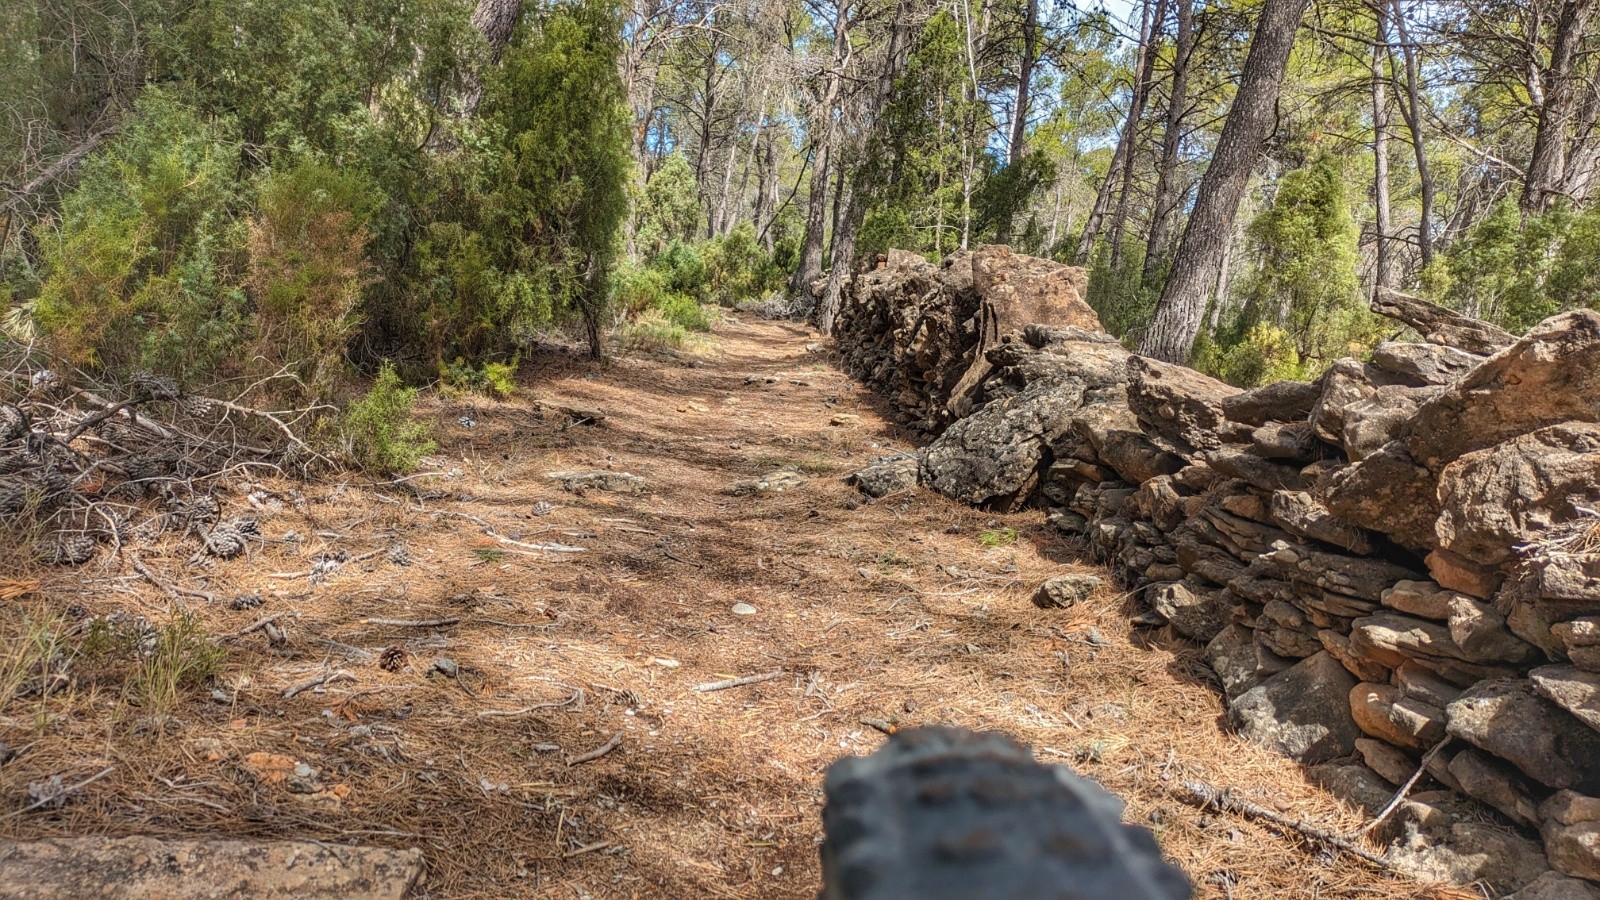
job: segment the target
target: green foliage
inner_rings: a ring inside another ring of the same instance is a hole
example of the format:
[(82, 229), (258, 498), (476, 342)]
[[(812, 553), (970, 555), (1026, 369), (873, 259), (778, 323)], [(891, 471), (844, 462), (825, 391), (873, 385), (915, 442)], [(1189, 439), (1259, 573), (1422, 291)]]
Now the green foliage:
[(996, 548), (1013, 545), (1017, 542), (1019, 535), (1015, 529), (1008, 527), (986, 529), (980, 533), (978, 537), (980, 545), (986, 548)]
[(1279, 381), (1306, 380), (1312, 375), (1302, 363), (1293, 338), (1281, 328), (1267, 322), (1258, 322), (1247, 330), (1241, 338), (1226, 345), (1219, 344), (1207, 335), (1201, 334), (1195, 344), (1193, 364), (1196, 369), (1233, 385), (1248, 388)]
[(608, 279), (618, 248), (619, 231), (627, 212), (626, 186), (631, 166), (630, 136), (621, 81), (617, 69), (621, 27), (616, 9), (606, 0), (577, 0), (545, 9), (531, 26), (522, 27), (490, 80), (484, 103), (487, 120), (506, 137), (505, 151), (492, 168), (496, 190), (490, 209), (501, 269), (528, 273), (537, 284), (532, 294), (549, 297), (554, 309), (579, 313), (586, 324), (593, 354), (600, 353), (600, 323), (609, 291)]
[(418, 391), (403, 385), (392, 364), (385, 362), (367, 393), (348, 408), (342, 421), (342, 432), (352, 458), (363, 467), (376, 473), (401, 475), (414, 471), (421, 457), (437, 449), (427, 426), (410, 418)]
[(1444, 302), (1518, 333), (1561, 311), (1578, 308), (1600, 308), (1600, 207), (1579, 212), (1563, 202), (1545, 213), (1523, 217), (1512, 200), (1505, 199), (1449, 248), (1448, 254), (1436, 262), (1424, 284)]
[(129, 689), (141, 708), (156, 713), (166, 713), (175, 707), (183, 692), (205, 686), (217, 675), (226, 659), (227, 650), (211, 641), (192, 614), (183, 613), (155, 633), (153, 644), (141, 654), (139, 665), (129, 683)]
[(317, 162), (304, 161), (263, 178), (256, 213), (249, 225), (250, 258), (247, 288), (255, 304), (256, 339), (252, 357), (266, 360), (271, 370), (283, 367), (298, 370), (320, 400), (330, 393), (343, 366), (345, 349), (358, 324), (357, 311), (369, 267), (366, 252), (369, 239), (368, 225), (378, 201), (377, 189), (358, 173), (338, 171)]
[(658, 256), (672, 243), (687, 243), (693, 240), (702, 216), (700, 200), (693, 169), (682, 152), (672, 152), (653, 173), (644, 187), (635, 212), (635, 240), (639, 253), (647, 258)]
[(1126, 247), (1118, 268), (1113, 268), (1110, 263), (1110, 247), (1103, 244), (1097, 247), (1090, 266), (1085, 300), (1096, 312), (1108, 333), (1133, 342), (1152, 319), (1161, 290), (1160, 284), (1146, 285), (1142, 274), (1143, 246)]
[(784, 281), (784, 270), (777, 266), (757, 242), (754, 225), (743, 221), (724, 236), (707, 242), (702, 249), (706, 277), (705, 296), (709, 301), (718, 305), (730, 307), (739, 302), (759, 297), (765, 293), (781, 289)]
[(33, 317), (58, 352), (79, 363), (123, 369), (140, 367), (182, 375), (219, 368), (243, 333), (243, 297), (236, 284), (244, 261), (244, 232), (233, 215), (240, 194), (233, 153), (224, 141), (226, 126), (207, 121), (175, 95), (147, 89), (120, 135), (86, 165), (80, 182), (64, 202), (59, 229), (44, 236), (43, 265), (48, 272), (32, 309)]

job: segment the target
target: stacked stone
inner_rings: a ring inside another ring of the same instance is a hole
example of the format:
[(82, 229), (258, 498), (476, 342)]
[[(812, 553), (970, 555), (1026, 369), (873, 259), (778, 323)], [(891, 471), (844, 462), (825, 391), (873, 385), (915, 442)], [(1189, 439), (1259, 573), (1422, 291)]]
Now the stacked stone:
[(1407, 321), (1430, 342), (1384, 344), (1368, 361), (1340, 360), (1315, 384), (1280, 383), (1244, 392), (1188, 369), (1134, 356), (1092, 330), (1033, 326), (986, 350), (988, 376), (970, 414), (950, 424), (917, 461), (922, 482), (951, 497), (995, 507), (1042, 501), (1056, 526), (1080, 537), (1148, 601), (1142, 620), (1204, 644), (1239, 732), (1308, 764), (1329, 787), (1376, 808), (1426, 763), (1427, 776), (1398, 817), (1416, 830), (1470, 844), (1475, 831), (1451, 810), (1450, 790), (1488, 805), (1544, 841), (1544, 856), (1498, 879), (1502, 889), (1558, 890), (1549, 896), (1600, 896), (1588, 882), (1600, 883), (1600, 453), (1600, 313), (1574, 312), (1552, 318), (1521, 339), (1394, 294), (1381, 309)]

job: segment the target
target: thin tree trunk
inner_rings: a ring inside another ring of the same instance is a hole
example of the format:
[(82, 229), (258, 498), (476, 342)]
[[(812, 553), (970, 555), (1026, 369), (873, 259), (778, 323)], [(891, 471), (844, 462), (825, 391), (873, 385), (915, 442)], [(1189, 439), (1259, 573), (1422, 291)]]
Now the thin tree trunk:
[(1387, 41), (1386, 14), (1381, 3), (1376, 10), (1376, 39), (1373, 47), (1371, 81), (1371, 93), (1373, 128), (1375, 232), (1375, 257), (1374, 280), (1377, 287), (1393, 287), (1390, 235), (1392, 227), (1389, 176), (1388, 142), (1389, 114), (1387, 93), (1388, 73), (1385, 65)]
[(1435, 189), (1422, 134), (1419, 66), (1416, 57), (1416, 48), (1412, 45), (1399, 0), (1391, 0), (1395, 28), (1400, 41), (1406, 72), (1406, 103), (1400, 106), (1410, 134), (1420, 187), (1420, 210), (1418, 230), (1418, 246), (1422, 268), (1430, 266), (1433, 255), (1433, 214)]
[[(1029, 113), (1032, 81), (1037, 58), (1038, 30), (1038, 0), (1028, 0), (1022, 28), (1022, 48), (1018, 68), (1018, 80), (1007, 153), (1007, 167), (1018, 165), (1024, 153), (1027, 121)], [(1013, 223), (1009, 210), (1001, 219), (997, 229), (997, 242), (1002, 243), (1011, 243)]]
[[(846, 177), (842, 172), (843, 189), (839, 202), (841, 212), (839, 216), (832, 250), (831, 269), (824, 294), (819, 302), (816, 319), (818, 330), (830, 335), (840, 303), (844, 279), (850, 276), (854, 261), (856, 235), (865, 214), (864, 192), (857, 190), (855, 172)], [(900, 0), (894, 12), (885, 57), (873, 91), (863, 101), (861, 136), (862, 146), (869, 149), (883, 109), (888, 104), (896, 82), (904, 69), (913, 25), (909, 20), (913, 0)]]
[(1152, 215), (1143, 269), (1143, 280), (1149, 283), (1171, 249), (1174, 238), (1172, 226), (1183, 194), (1178, 179), (1178, 157), (1181, 144), (1183, 121), (1186, 110), (1189, 66), (1193, 53), (1193, 0), (1177, 0), (1177, 26), (1171, 87), (1160, 157), (1157, 164), (1157, 176)]
[(1153, 16), (1147, 0), (1142, 8), (1146, 19), (1141, 28), (1141, 42), (1131, 96), (1126, 134), (1129, 140), (1128, 152), (1123, 157), (1124, 168), (1116, 212), (1113, 217), (1110, 237), (1111, 249), (1110, 265), (1113, 270), (1120, 268), (1123, 243), (1135, 170), (1136, 155), (1133, 147), (1138, 138), (1138, 124), (1142, 118), (1152, 79), (1157, 41), (1163, 32), (1168, 0), (1156, 0)]
[(1084, 265), (1088, 263), (1106, 213), (1109, 209), (1111, 199), (1124, 157), (1129, 151), (1129, 136), (1125, 127), (1120, 137), (1105, 177), (1097, 191), (1095, 200), (1092, 206), (1079, 239), (1074, 258), (1077, 265)]
[(1520, 206), (1524, 215), (1539, 213), (1548, 209), (1552, 201), (1564, 191), (1568, 148), (1574, 109), (1573, 68), (1596, 0), (1566, 0), (1557, 19), (1550, 61), (1541, 76), (1543, 101), (1540, 105), (1535, 140), (1527, 171)]
[(836, 112), (841, 93), (845, 66), (850, 57), (848, 16), (852, 0), (837, 0), (834, 28), (833, 67), (817, 111), (821, 126), (814, 148), (805, 235), (798, 263), (790, 281), (790, 294), (797, 298), (809, 297), (812, 284), (820, 278), (828, 220), (827, 201), (832, 169), (832, 158), (840, 133)]
[(1169, 362), (1187, 361), (1212, 293), (1216, 288), (1222, 260), (1230, 240), (1237, 211), (1265, 141), (1276, 123), (1276, 104), (1299, 24), (1311, 0), (1265, 0), (1233, 103), (1221, 133), (1212, 161), (1201, 181), (1196, 202), (1151, 325), (1141, 344), (1140, 353)]

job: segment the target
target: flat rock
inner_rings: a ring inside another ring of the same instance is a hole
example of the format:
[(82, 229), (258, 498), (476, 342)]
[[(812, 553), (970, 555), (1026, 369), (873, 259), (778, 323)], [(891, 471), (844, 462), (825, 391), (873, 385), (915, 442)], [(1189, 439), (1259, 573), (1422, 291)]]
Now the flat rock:
[(1511, 560), (1516, 546), (1535, 542), (1559, 525), (1579, 519), (1582, 508), (1593, 508), (1600, 500), (1600, 425), (1577, 422), (1559, 424), (1521, 435), (1490, 448), (1465, 454), (1443, 469), (1439, 483), (1441, 514), (1436, 527), (1440, 546), (1480, 564), (1492, 567)]
[(1266, 680), (1236, 698), (1229, 706), (1229, 720), (1243, 737), (1304, 763), (1314, 764), (1349, 755), (1361, 733), (1350, 714), (1348, 695), (1357, 682), (1329, 653), (1321, 652)]
[(799, 487), (806, 483), (806, 479), (799, 471), (792, 469), (779, 469), (754, 479), (736, 481), (728, 487), (727, 493), (734, 496), (746, 496), (760, 494), (779, 493)]
[(1398, 786), (1407, 782), (1418, 768), (1418, 761), (1403, 751), (1383, 741), (1370, 738), (1360, 738), (1355, 743), (1355, 749), (1368, 767), (1392, 785)]
[(1482, 679), (1505, 677), (1515, 673), (1510, 667), (1470, 661), (1453, 641), (1446, 626), (1438, 623), (1386, 611), (1355, 620), (1352, 624), (1351, 643), (1358, 652), (1391, 668), (1397, 668), (1409, 660), (1422, 665), (1451, 682), (1466, 685)]
[(1043, 583), (1035, 594), (1034, 604), (1042, 608), (1069, 608), (1085, 600), (1103, 585), (1103, 579), (1097, 576), (1085, 574), (1066, 574), (1049, 579)]
[(1321, 387), (1314, 383), (1291, 381), (1280, 381), (1224, 397), (1221, 403), (1223, 414), (1230, 421), (1257, 427), (1273, 422), (1305, 422), (1322, 393)]
[(1209, 642), (1205, 651), (1206, 658), (1221, 683), (1225, 699), (1231, 700), (1260, 683), (1264, 678), (1258, 671), (1257, 647), (1251, 630), (1235, 623), (1226, 627)]
[(1311, 780), (1339, 799), (1348, 802), (1370, 814), (1375, 814), (1385, 806), (1394, 793), (1393, 788), (1386, 780), (1364, 765), (1352, 764), (1327, 763), (1311, 767), (1307, 773)]
[(1556, 789), (1570, 789), (1588, 793), (1600, 793), (1600, 733), (1581, 723), (1561, 708), (1536, 695), (1527, 680), (1497, 679), (1475, 684), (1447, 708), (1448, 733), (1514, 765), (1530, 778)]
[(1401, 580), (1380, 595), (1380, 602), (1385, 606), (1407, 614), (1442, 622), (1448, 621), (1450, 613), (1450, 600), (1455, 595), (1431, 581)]
[(1416, 385), (1448, 385), (1458, 380), (1482, 363), (1486, 357), (1452, 347), (1422, 343), (1384, 342), (1372, 353), (1371, 365), (1405, 378)]
[(1210, 642), (1229, 624), (1231, 603), (1223, 591), (1206, 589), (1195, 583), (1177, 583), (1153, 586), (1146, 595), (1151, 608), (1165, 618), (1179, 634), (1202, 643)]
[(1539, 695), (1561, 707), (1583, 723), (1600, 733), (1600, 673), (1586, 672), (1569, 665), (1552, 665), (1534, 669), (1529, 675), (1530, 683)]
[(1363, 556), (1372, 553), (1373, 547), (1369, 532), (1339, 519), (1331, 513), (1323, 502), (1306, 491), (1279, 490), (1273, 493), (1270, 507), (1272, 520), (1292, 534), (1306, 539), (1320, 541)]
[(1422, 751), (1430, 748), (1444, 737), (1446, 724), (1444, 710), (1405, 695), (1399, 688), (1385, 684), (1362, 683), (1351, 690), (1350, 697), (1353, 717), (1363, 732), (1395, 746), (1415, 751)]
[(1537, 827), (1540, 822), (1537, 796), (1541, 789), (1510, 766), (1473, 748), (1456, 753), (1447, 765), (1460, 791), (1497, 810), (1519, 824)]
[(1376, 452), (1386, 444), (1403, 436), (1405, 426), (1422, 403), (1441, 392), (1442, 388), (1421, 388), (1398, 385), (1378, 387), (1373, 394), (1349, 405), (1343, 411), (1342, 445), (1351, 461), (1359, 461)]
[(1452, 824), (1447, 835), (1435, 845), (1414, 849), (1397, 846), (1387, 855), (1391, 863), (1419, 880), (1455, 884), (1484, 883), (1493, 892), (1490, 896), (1502, 896), (1520, 889), (1548, 871), (1549, 864), (1539, 844), (1522, 837), (1503, 827), (1467, 821)]
[(1181, 453), (1215, 449), (1221, 445), (1224, 434), (1233, 429), (1224, 427), (1226, 422), (1222, 406), (1224, 400), (1240, 393), (1239, 389), (1186, 367), (1162, 362), (1145, 357), (1133, 356), (1128, 361), (1128, 404), (1141, 423), (1158, 435), (1176, 444)]
[(1442, 587), (1482, 599), (1493, 598), (1504, 581), (1504, 574), (1496, 568), (1476, 562), (1443, 548), (1437, 548), (1428, 554), (1425, 560), (1430, 576)]
[(590, 490), (623, 493), (643, 493), (647, 488), (646, 478), (629, 473), (598, 470), (583, 472), (553, 472), (545, 474), (547, 479), (560, 482), (563, 489), (575, 493)]
[(424, 872), (421, 850), (344, 846), (305, 841), (237, 841), (173, 840), (144, 837), (107, 838), (90, 837), (0, 843), (0, 897), (50, 900), (89, 897), (114, 898), (209, 898), (224, 896), (260, 898), (372, 898), (378, 900), (409, 897)]
[(1251, 451), (1256, 455), (1266, 459), (1283, 460), (1305, 464), (1329, 457), (1335, 452), (1331, 447), (1319, 441), (1308, 422), (1301, 421), (1291, 423), (1271, 422), (1256, 428), (1251, 435)]
[(1493, 356), (1442, 394), (1424, 404), (1409, 423), (1405, 443), (1413, 460), (1436, 473), (1458, 458), (1551, 425), (1566, 422), (1600, 422), (1600, 312), (1581, 310), (1557, 315), (1535, 327), (1513, 345)]
[(1351, 525), (1390, 535), (1397, 542), (1413, 549), (1430, 549), (1438, 544), (1434, 526), (1439, 515), (1436, 476), (1411, 458), (1401, 442), (1395, 441), (1357, 463), (1327, 475), (1323, 499), (1331, 512)]
[(1525, 663), (1541, 657), (1538, 649), (1512, 634), (1507, 627), (1505, 617), (1492, 606), (1467, 595), (1456, 593), (1449, 600), (1448, 630), (1453, 641), (1467, 659), (1489, 663)]
[(1298, 468), (1280, 464), (1234, 446), (1228, 446), (1205, 453), (1205, 461), (1214, 470), (1229, 477), (1241, 480), (1263, 491), (1289, 490), (1293, 491), (1304, 490), (1306, 484)]
[(911, 489), (917, 485), (921, 474), (922, 460), (920, 456), (912, 454), (898, 454), (876, 458), (872, 464), (848, 477), (847, 481), (853, 484), (863, 493), (870, 497), (879, 498)]

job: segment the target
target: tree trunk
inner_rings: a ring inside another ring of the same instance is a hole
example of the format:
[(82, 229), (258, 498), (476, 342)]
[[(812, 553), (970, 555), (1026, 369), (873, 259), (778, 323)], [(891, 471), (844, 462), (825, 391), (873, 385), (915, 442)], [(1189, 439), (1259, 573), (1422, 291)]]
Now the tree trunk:
[[(1022, 28), (1022, 48), (1018, 70), (1018, 81), (1007, 153), (1007, 167), (1016, 166), (1022, 158), (1025, 148), (1026, 126), (1029, 112), (1032, 80), (1037, 58), (1038, 30), (1038, 0), (1028, 0)], [(996, 240), (1000, 243), (1010, 243), (1013, 225), (1011, 214), (1007, 213), (998, 224)]]
[(1172, 226), (1184, 192), (1177, 177), (1184, 115), (1186, 111), (1189, 66), (1193, 53), (1193, 0), (1177, 0), (1177, 26), (1170, 98), (1164, 129), (1162, 149), (1157, 166), (1157, 179), (1143, 271), (1143, 281), (1149, 282), (1170, 250), (1175, 237)]
[(1110, 207), (1111, 199), (1124, 157), (1130, 151), (1129, 144), (1130, 136), (1125, 128), (1120, 136), (1105, 177), (1097, 191), (1096, 196), (1079, 239), (1074, 257), (1075, 262), (1079, 265), (1088, 265), (1106, 213)]
[(522, 8), (522, 0), (477, 0), (470, 22), (484, 37), (489, 49), (491, 62), (498, 62), (500, 56), (509, 41)]
[(1543, 101), (1540, 105), (1535, 140), (1525, 179), (1520, 206), (1524, 215), (1544, 212), (1565, 189), (1567, 157), (1575, 100), (1573, 67), (1596, 0), (1567, 0), (1562, 5), (1556, 26), (1549, 64), (1541, 75)]
[(1186, 362), (1202, 322), (1211, 293), (1215, 290), (1222, 260), (1240, 204), (1263, 145), (1276, 122), (1276, 104), (1299, 24), (1311, 0), (1265, 0), (1234, 99), (1210, 164), (1201, 181), (1196, 202), (1151, 325), (1142, 342), (1139, 352), (1166, 362)]
[[(819, 301), (816, 319), (818, 330), (830, 335), (840, 303), (844, 279), (851, 275), (854, 261), (856, 235), (865, 215), (864, 192), (857, 189), (856, 181), (858, 172), (841, 173), (842, 187), (837, 225), (831, 254), (831, 269), (824, 295)], [(913, 0), (900, 0), (894, 12), (884, 59), (872, 92), (863, 99), (861, 139), (863, 147), (869, 149), (883, 109), (887, 105), (906, 62), (912, 30), (910, 19)]]
[(1133, 148), (1138, 139), (1138, 129), (1152, 80), (1157, 41), (1163, 32), (1168, 0), (1156, 0), (1153, 16), (1146, 0), (1144, 14), (1147, 20), (1141, 29), (1141, 43), (1131, 96), (1126, 133), (1128, 137), (1128, 151), (1123, 158), (1124, 168), (1116, 212), (1113, 217), (1110, 237), (1111, 249), (1110, 265), (1113, 270), (1120, 268), (1122, 249), (1135, 170), (1136, 155)]
[(790, 281), (790, 295), (796, 298), (809, 298), (812, 285), (821, 275), (827, 224), (827, 202), (829, 185), (832, 174), (832, 158), (840, 133), (836, 112), (841, 93), (845, 66), (850, 56), (848, 16), (852, 0), (837, 0), (834, 28), (833, 65), (817, 110), (820, 127), (814, 145), (805, 235), (798, 263)]
[(1385, 64), (1387, 56), (1387, 33), (1385, 8), (1380, 4), (1376, 10), (1376, 38), (1373, 48), (1371, 71), (1371, 94), (1373, 127), (1375, 234), (1375, 253), (1374, 282), (1376, 287), (1392, 287), (1393, 280), (1390, 236), (1392, 227), (1389, 177), (1388, 140), (1389, 116), (1387, 92), (1388, 74)]
[(1412, 45), (1399, 0), (1392, 0), (1391, 8), (1394, 14), (1394, 23), (1401, 45), (1406, 71), (1407, 100), (1401, 107), (1411, 138), (1420, 187), (1420, 211), (1418, 229), (1418, 246), (1423, 269), (1432, 263), (1433, 251), (1433, 215), (1435, 188), (1426, 153), (1422, 134), (1419, 66), (1416, 57), (1416, 48)]

